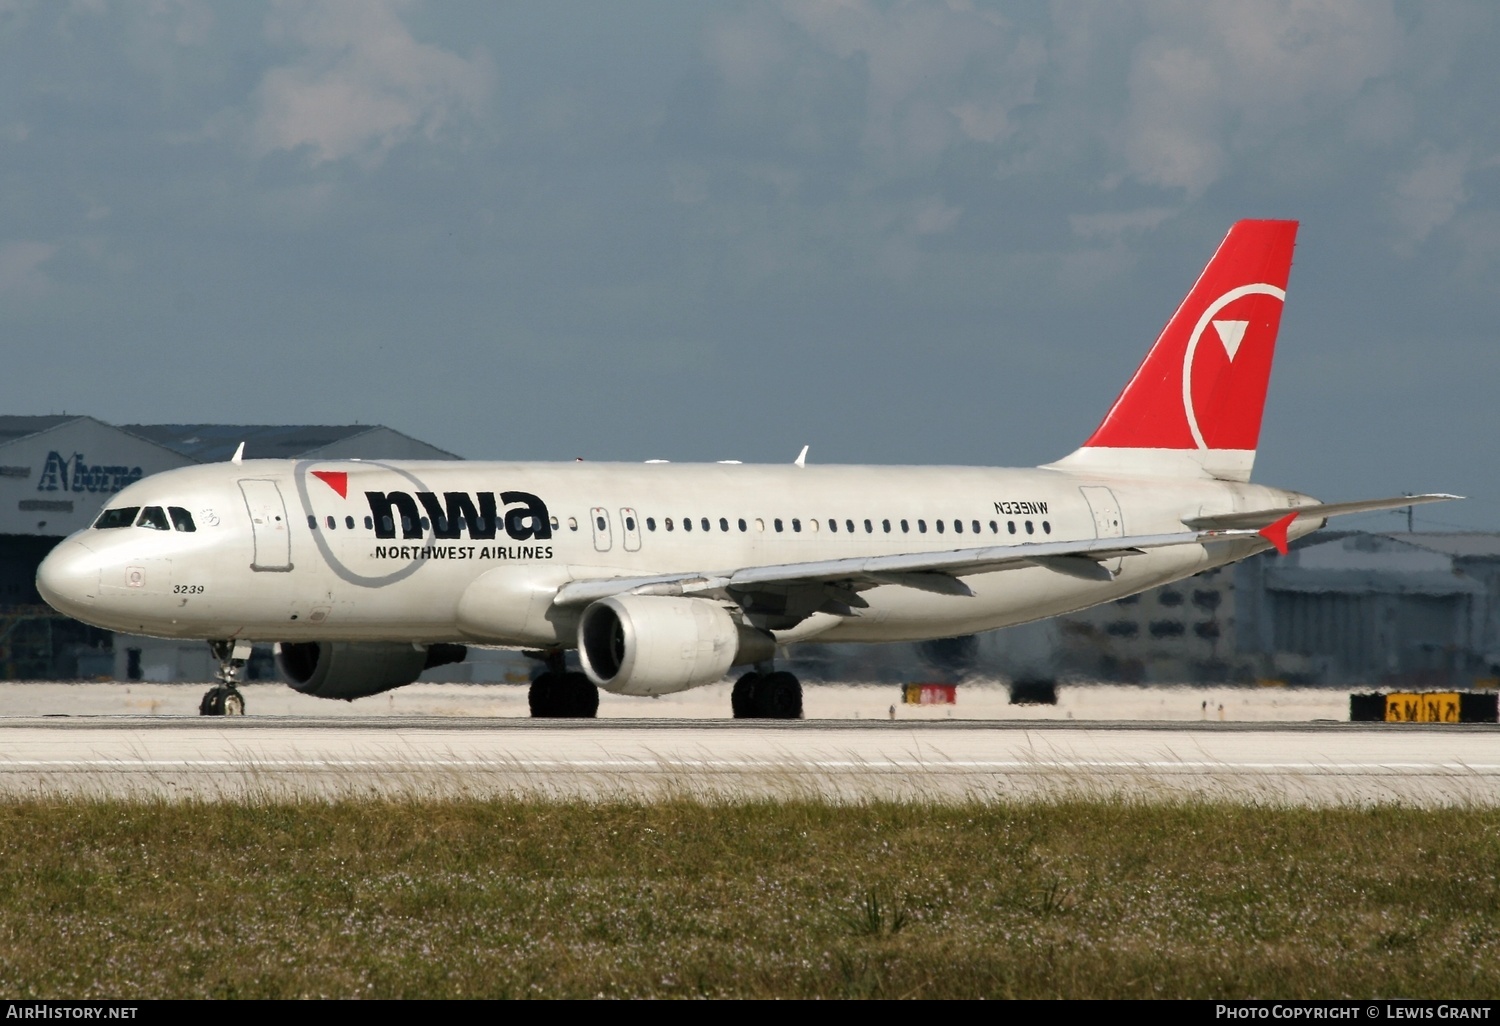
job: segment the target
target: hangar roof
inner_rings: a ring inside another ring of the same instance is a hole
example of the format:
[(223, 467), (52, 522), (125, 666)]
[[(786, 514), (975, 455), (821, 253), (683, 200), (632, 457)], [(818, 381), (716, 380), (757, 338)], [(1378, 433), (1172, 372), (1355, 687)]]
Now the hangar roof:
[(1500, 532), (1469, 532), (1435, 533), (1422, 532), (1420, 533), (1398, 534), (1388, 536), (1422, 548), (1456, 557), (1500, 557)]
[(82, 418), (76, 415), (64, 415), (38, 416), (0, 415), (0, 444), (43, 432), (59, 425)]
[(124, 430), (160, 444), (199, 462), (220, 462), (230, 459), (241, 441), (245, 443), (245, 458), (293, 458), (351, 444), (362, 435), (392, 435), (429, 450), (432, 458), (459, 458), (450, 453), (378, 425), (259, 425), (181, 424), (144, 425), (122, 425)]

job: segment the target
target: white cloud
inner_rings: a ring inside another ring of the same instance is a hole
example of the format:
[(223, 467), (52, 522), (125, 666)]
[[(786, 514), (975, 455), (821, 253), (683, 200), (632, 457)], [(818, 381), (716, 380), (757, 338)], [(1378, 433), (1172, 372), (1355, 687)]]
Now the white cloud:
[(1148, 231), (1152, 230), (1176, 213), (1175, 209), (1164, 207), (1152, 207), (1135, 210), (1082, 215), (1070, 215), (1069, 220), (1070, 228), (1075, 235), (1089, 240), (1117, 241), (1123, 235)]
[(493, 89), (488, 60), (481, 54), (469, 59), (415, 40), (400, 18), (398, 0), (335, 0), (318, 4), (285, 0), (277, 5), (267, 28), (270, 39), (301, 51), (293, 63), (268, 70), (256, 90), (250, 136), (253, 152), (262, 156), (280, 150), (308, 149), (313, 164), (352, 158), (368, 166), (376, 165), (395, 147), (417, 135), (430, 140), (475, 114)]
[(670, 194), (672, 200), (677, 203), (695, 205), (705, 202), (709, 194), (709, 176), (706, 170), (698, 165), (673, 167), (669, 171)]
[(1234, 0), (1162, 0), (1145, 8), (1147, 34), (1130, 54), (1125, 115), (1117, 134), (1117, 150), (1130, 177), (1143, 184), (1182, 189), (1195, 198), (1230, 170), (1238, 156), (1351, 107), (1365, 85), (1397, 68), (1403, 35), (1390, 0), (1281, 0), (1253, 5)]
[(805, 140), (841, 138), (848, 118), (858, 119), (860, 146), (882, 171), (901, 174), (926, 171), (951, 146), (966, 139), (988, 144), (1000, 143), (1014, 133), (1013, 111), (1032, 101), (1036, 80), (1046, 59), (1042, 45), (1020, 37), (1004, 18), (960, 4), (903, 3), (892, 5), (859, 0), (812, 3), (784, 0), (778, 18), (766, 8), (753, 7), (721, 21), (706, 37), (705, 53), (725, 87), (730, 111), (797, 108), (782, 95), (827, 80), (819, 76), (830, 62), (858, 77), (857, 104), (821, 110), (822, 131), (798, 122)]
[(1426, 146), (1413, 167), (1394, 178), (1388, 202), (1398, 230), (1398, 250), (1409, 253), (1437, 229), (1451, 221), (1467, 197), (1464, 180), (1472, 164), (1472, 155), (1466, 147), (1449, 150)]
[(960, 207), (944, 203), (940, 197), (934, 196), (922, 199), (916, 203), (909, 218), (910, 231), (917, 235), (935, 235), (945, 233), (955, 225), (962, 212)]
[(60, 247), (51, 243), (18, 240), (0, 245), (0, 294), (36, 296), (51, 288), (52, 282), (42, 269), (43, 265), (57, 253)]

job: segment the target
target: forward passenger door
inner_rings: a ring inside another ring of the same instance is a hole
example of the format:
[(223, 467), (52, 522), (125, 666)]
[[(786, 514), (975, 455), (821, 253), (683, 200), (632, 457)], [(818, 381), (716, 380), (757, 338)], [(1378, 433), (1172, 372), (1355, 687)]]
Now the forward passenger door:
[(290, 554), (290, 532), (283, 498), (275, 481), (247, 479), (238, 481), (250, 516), (254, 545), (254, 553), (251, 570), (264, 572), (287, 572), (293, 569)]

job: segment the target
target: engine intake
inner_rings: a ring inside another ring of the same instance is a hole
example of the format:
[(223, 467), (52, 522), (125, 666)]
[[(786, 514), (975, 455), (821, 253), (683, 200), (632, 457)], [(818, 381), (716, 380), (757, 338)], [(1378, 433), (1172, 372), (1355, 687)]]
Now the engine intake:
[(584, 671), (595, 684), (613, 693), (640, 695), (671, 693), (718, 681), (733, 665), (763, 661), (774, 654), (775, 641), (770, 634), (736, 623), (721, 604), (705, 599), (664, 596), (620, 595), (596, 601), (585, 609), (578, 628), (578, 646)]
[(316, 697), (348, 700), (373, 695), (412, 683), (426, 669), (463, 660), (467, 655), (465, 645), (436, 644), (426, 647), (403, 643), (297, 642), (276, 645), (277, 663), (293, 690)]

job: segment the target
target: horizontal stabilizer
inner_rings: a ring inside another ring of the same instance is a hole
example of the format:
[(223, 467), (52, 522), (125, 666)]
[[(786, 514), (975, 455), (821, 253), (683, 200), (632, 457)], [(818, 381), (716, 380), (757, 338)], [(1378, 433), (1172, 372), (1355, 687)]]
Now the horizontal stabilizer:
[(1281, 507), (1252, 511), (1207, 515), (1185, 518), (1181, 521), (1187, 527), (1198, 530), (1244, 529), (1255, 530), (1271, 525), (1291, 514), (1304, 519), (1325, 519), (1332, 516), (1397, 509), (1419, 504), (1460, 499), (1462, 496), (1440, 493), (1424, 494), (1337, 503), (1315, 503), (1293, 507)]

